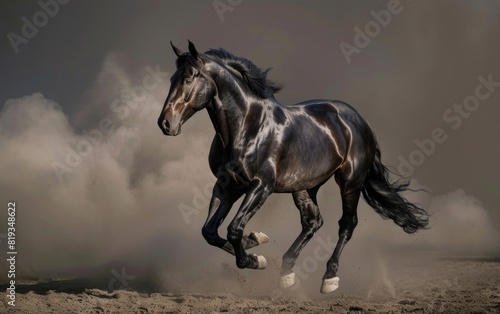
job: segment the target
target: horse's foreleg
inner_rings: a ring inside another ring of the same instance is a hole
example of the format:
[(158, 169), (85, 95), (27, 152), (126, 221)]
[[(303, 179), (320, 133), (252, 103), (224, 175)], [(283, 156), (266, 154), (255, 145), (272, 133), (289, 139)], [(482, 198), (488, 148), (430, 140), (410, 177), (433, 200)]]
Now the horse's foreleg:
[(226, 239), (221, 238), (218, 233), (218, 229), (228, 214), (233, 204), (243, 194), (241, 191), (226, 189), (222, 189), (218, 181), (213, 190), (209, 208), (208, 216), (202, 230), (202, 234), (203, 236), (209, 244), (220, 248), (234, 255), (234, 252), (231, 245), (228, 243)]
[(300, 191), (293, 193), (294, 202), (300, 212), (302, 231), (284, 255), (282, 260), (280, 286), (282, 288), (286, 288), (294, 284), (295, 280), (295, 275), (292, 270), (300, 253), (303, 248), (309, 241), (317, 230), (323, 225), (323, 220), (320, 214), (316, 201), (316, 195), (317, 189), (309, 191)]
[[(243, 193), (242, 191), (231, 190), (227, 190), (222, 191), (221, 187), (216, 185), (214, 188), (209, 208), (208, 216), (202, 230), (202, 234), (208, 243), (212, 245), (220, 248), (233, 255), (234, 255), (234, 250), (232, 245), (227, 240), (220, 237), (218, 233), (218, 229), (228, 214), (233, 204), (240, 198)], [(270, 240), (263, 232), (251, 232), (249, 236), (245, 235), (242, 240), (243, 246), (247, 249), (254, 247), (260, 244), (266, 243)]]
[(266, 267), (267, 263), (263, 256), (249, 255), (245, 252), (245, 248), (242, 242), (243, 238), (244, 228), (248, 222), (264, 202), (270, 194), (272, 190), (269, 186), (265, 184), (259, 179), (254, 179), (251, 183), (242, 204), (233, 220), (228, 227), (228, 240), (233, 247), (236, 258), (236, 263), (239, 268), (247, 268), (262, 269)]

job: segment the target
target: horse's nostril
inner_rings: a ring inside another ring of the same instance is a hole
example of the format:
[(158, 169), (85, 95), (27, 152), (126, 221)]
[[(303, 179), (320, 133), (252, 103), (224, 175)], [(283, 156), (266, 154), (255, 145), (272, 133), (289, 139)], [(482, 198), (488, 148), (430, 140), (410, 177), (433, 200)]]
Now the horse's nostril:
[(169, 124), (167, 120), (165, 118), (162, 123), (162, 127), (165, 132), (169, 132)]

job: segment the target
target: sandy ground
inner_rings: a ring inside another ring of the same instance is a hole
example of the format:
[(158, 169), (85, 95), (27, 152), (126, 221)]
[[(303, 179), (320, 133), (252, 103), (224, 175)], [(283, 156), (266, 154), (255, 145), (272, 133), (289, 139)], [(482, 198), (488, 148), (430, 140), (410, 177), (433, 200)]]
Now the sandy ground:
[(434, 263), (432, 268), (421, 265), (413, 267), (393, 276), (390, 283), (381, 282), (380, 288), (370, 289), (364, 296), (345, 292), (342, 288), (326, 296), (313, 291), (306, 297), (296, 291), (278, 291), (250, 298), (228, 292), (222, 293), (173, 293), (138, 285), (131, 285), (130, 289), (108, 292), (105, 281), (77, 279), (28, 283), (17, 286), (16, 308), (7, 305), (6, 286), (1, 285), (0, 313), (441, 313), (500, 313), (500, 260), (455, 260), (441, 260)]

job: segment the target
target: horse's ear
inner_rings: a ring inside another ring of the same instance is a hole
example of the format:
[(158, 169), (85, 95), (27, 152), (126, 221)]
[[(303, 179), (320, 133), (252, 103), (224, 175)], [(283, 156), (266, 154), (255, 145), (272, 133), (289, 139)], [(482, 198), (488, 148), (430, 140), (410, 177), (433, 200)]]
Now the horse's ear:
[(191, 41), (188, 40), (189, 45), (188, 46), (190, 52), (192, 56), (196, 59), (198, 59), (198, 53), (194, 45)]
[(179, 57), (184, 53), (181, 50), (173, 45), (172, 41), (170, 41), (171, 46), (173, 50), (177, 57)]

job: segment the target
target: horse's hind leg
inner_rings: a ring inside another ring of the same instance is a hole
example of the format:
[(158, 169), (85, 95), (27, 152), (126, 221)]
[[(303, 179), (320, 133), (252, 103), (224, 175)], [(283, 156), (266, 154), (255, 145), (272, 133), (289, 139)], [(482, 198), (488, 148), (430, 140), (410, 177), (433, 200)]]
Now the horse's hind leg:
[(323, 220), (320, 214), (316, 199), (317, 188), (306, 191), (300, 191), (293, 193), (294, 202), (300, 212), (302, 231), (284, 255), (282, 260), (280, 286), (282, 288), (286, 288), (292, 285), (295, 281), (295, 275), (292, 270), (296, 262), (298, 256), (303, 248), (309, 241), (317, 230), (323, 225)]
[(339, 222), (339, 239), (331, 258), (328, 260), (326, 273), (323, 277), (323, 281), (321, 289), (321, 293), (328, 293), (337, 289), (339, 279), (336, 275), (339, 267), (339, 261), (341, 253), (346, 244), (351, 238), (358, 221), (357, 216), (357, 207), (365, 175), (361, 175), (360, 177), (350, 176), (347, 180), (343, 173), (336, 173), (335, 178), (340, 187), (342, 203), (342, 216)]

